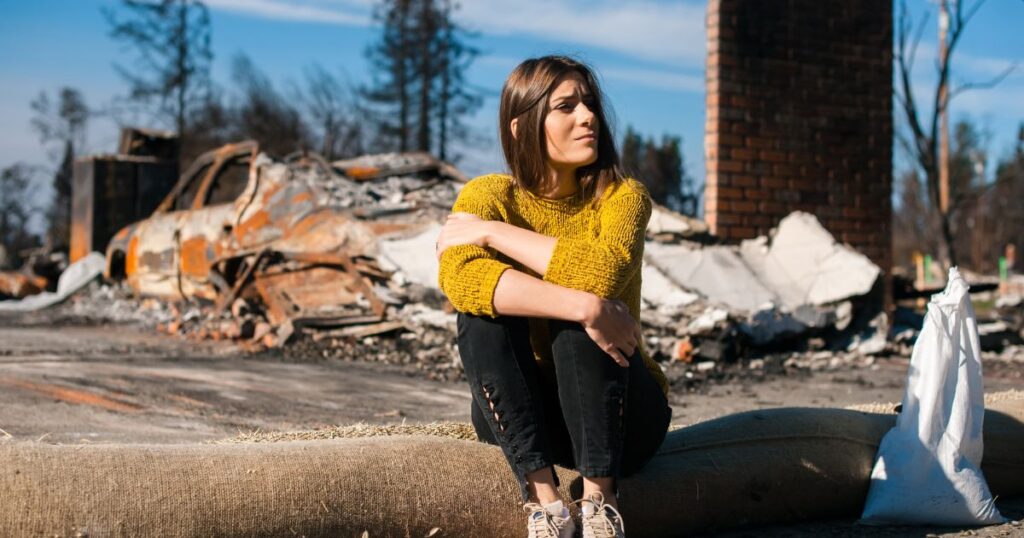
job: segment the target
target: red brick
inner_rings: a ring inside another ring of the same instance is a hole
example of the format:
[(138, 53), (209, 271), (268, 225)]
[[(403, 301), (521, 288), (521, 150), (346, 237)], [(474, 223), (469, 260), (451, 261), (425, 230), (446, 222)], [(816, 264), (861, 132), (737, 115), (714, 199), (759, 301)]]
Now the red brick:
[(731, 185), (739, 187), (754, 187), (758, 185), (758, 180), (756, 177), (748, 175), (735, 175), (731, 177)]
[(720, 160), (717, 167), (718, 171), (723, 172), (730, 172), (734, 173), (743, 171), (744, 167), (742, 162), (732, 161)]
[(753, 215), (747, 216), (746, 220), (748, 224), (761, 228), (769, 228), (776, 224), (777, 224), (777, 217), (763, 214), (757, 214)]
[(756, 157), (756, 153), (752, 150), (744, 148), (732, 148), (730, 151), (730, 156), (735, 159), (740, 160), (751, 160)]
[(778, 176), (791, 176), (796, 175), (797, 171), (796, 167), (786, 164), (776, 164), (772, 166), (772, 173)]
[(744, 197), (749, 200), (757, 200), (770, 199), (774, 193), (772, 191), (764, 189), (752, 188), (744, 189)]
[(730, 239), (745, 239), (752, 238), (757, 236), (757, 231), (753, 227), (745, 226), (737, 226), (735, 227), (730, 227), (727, 231), (726, 237)]
[(715, 212), (709, 211), (705, 213), (704, 221), (708, 224), (709, 229), (712, 234), (718, 234), (719, 227), (718, 222), (718, 214)]
[(743, 191), (739, 188), (723, 187), (718, 188), (718, 197), (720, 200), (729, 199), (742, 199), (743, 195)]
[(744, 140), (747, 147), (757, 149), (768, 149), (772, 148), (774, 144), (771, 140), (763, 138), (752, 137), (748, 137)]
[(822, 182), (817, 180), (805, 178), (801, 178), (799, 179), (789, 179), (789, 187), (796, 190), (803, 190), (810, 191), (815, 190), (824, 185)]
[(731, 211), (735, 212), (744, 213), (752, 213), (757, 212), (757, 203), (752, 201), (735, 201), (731, 203)]
[(746, 97), (740, 96), (730, 96), (729, 101), (730, 105), (739, 107), (744, 108), (752, 108), (756, 105), (752, 100)]
[(771, 162), (783, 162), (787, 159), (785, 153), (776, 151), (766, 151), (768, 150), (759, 152), (760, 159)]
[(744, 139), (742, 136), (738, 136), (734, 134), (722, 133), (717, 134), (719, 144), (723, 146), (736, 147), (740, 147), (744, 146)]
[(721, 226), (732, 226), (741, 224), (742, 220), (741, 216), (735, 214), (719, 212), (717, 215), (718, 219), (718, 224)]

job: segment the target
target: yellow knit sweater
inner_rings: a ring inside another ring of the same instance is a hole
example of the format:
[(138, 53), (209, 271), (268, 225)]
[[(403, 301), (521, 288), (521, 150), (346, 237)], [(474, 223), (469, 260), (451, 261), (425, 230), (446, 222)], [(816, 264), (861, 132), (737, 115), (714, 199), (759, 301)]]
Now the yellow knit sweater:
[[(556, 200), (541, 198), (519, 187), (511, 176), (492, 174), (476, 178), (465, 185), (453, 207), (453, 212), (468, 212), (487, 220), (501, 221), (558, 239), (543, 280), (565, 287), (589, 292), (602, 297), (623, 300), (635, 319), (639, 320), (642, 259), (646, 226), (651, 214), (652, 205), (646, 188), (638, 181), (627, 179), (606, 189), (596, 206), (579, 196)], [(460, 312), (496, 317), (492, 298), (498, 281), (504, 270), (511, 268), (539, 277), (531, 270), (493, 249), (469, 245), (457, 245), (445, 250), (440, 260), (439, 285), (455, 308)], [(544, 367), (551, 365), (551, 342), (546, 320), (530, 319), (531, 341), (536, 357)], [(640, 352), (648, 369), (666, 393), (669, 386), (662, 370), (640, 343)]]

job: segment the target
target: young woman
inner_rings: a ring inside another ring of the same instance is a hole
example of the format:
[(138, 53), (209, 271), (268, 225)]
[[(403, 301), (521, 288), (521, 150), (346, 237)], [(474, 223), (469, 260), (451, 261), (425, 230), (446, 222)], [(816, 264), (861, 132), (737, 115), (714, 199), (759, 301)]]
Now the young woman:
[(486, 175), (470, 181), (461, 192), (438, 239), (439, 284), (458, 312), (458, 347), (473, 395), (472, 421), (480, 440), (500, 446), (520, 483), (528, 519), (529, 536), (572, 537), (576, 526), (559, 494), (552, 464), (578, 469), (583, 481), (583, 498), (579, 500), (584, 537), (623, 537), (625, 527), (617, 509), (616, 480), (639, 470), (659, 449), (672, 415), (666, 399), (667, 382), (659, 366), (645, 354), (639, 324), (641, 267), (645, 230), (652, 209), (648, 193), (640, 183), (622, 176), (597, 81), (588, 66), (567, 57), (551, 56), (523, 61), (509, 76), (502, 90), (499, 115), (501, 144), (511, 175)]

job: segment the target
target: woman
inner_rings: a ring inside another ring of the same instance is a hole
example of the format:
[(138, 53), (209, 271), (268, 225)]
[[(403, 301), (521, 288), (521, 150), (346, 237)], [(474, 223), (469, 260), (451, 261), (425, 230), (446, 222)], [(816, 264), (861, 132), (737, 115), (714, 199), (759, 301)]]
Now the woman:
[(551, 56), (524, 61), (509, 76), (502, 91), (499, 114), (501, 143), (511, 175), (486, 175), (466, 184), (438, 238), (439, 282), (458, 314), (458, 347), (473, 395), (472, 421), (480, 440), (500, 446), (520, 483), (528, 517), (529, 536), (573, 537), (575, 524), (558, 492), (553, 463), (577, 469), (583, 478), (583, 498), (579, 500), (584, 536), (624, 536), (623, 521), (617, 509), (616, 479), (636, 472), (653, 456), (664, 438), (671, 414), (666, 398), (667, 382), (659, 366), (644, 353), (639, 325), (640, 274), (645, 228), (651, 212), (650, 198), (640, 182), (622, 177), (596, 79), (588, 66), (567, 57)]

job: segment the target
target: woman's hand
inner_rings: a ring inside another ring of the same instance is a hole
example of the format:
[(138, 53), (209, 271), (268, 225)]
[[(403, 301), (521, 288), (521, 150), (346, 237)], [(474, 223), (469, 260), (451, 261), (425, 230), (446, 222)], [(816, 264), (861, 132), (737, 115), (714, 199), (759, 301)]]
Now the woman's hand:
[(596, 301), (582, 322), (583, 327), (592, 340), (618, 364), (623, 367), (629, 367), (628, 357), (633, 355), (642, 337), (642, 333), (638, 324), (631, 315), (627, 306), (622, 301), (605, 299), (595, 296)]
[(452, 246), (473, 244), (482, 247), (487, 247), (487, 228), (488, 222), (473, 214), (460, 212), (450, 214), (442, 228), (435, 245), (435, 255), (439, 260), (444, 250)]

